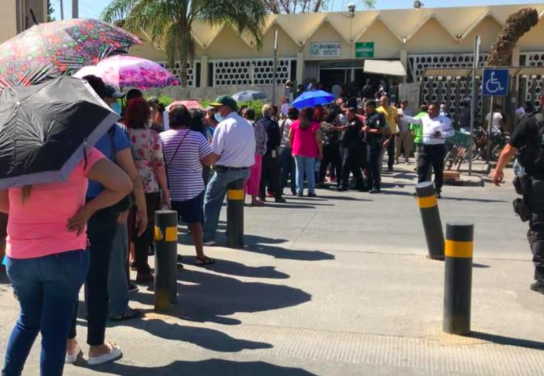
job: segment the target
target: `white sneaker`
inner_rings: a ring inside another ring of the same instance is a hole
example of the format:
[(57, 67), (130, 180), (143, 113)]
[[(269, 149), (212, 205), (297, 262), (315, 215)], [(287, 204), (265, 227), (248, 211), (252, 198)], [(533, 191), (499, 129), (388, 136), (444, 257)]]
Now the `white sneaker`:
[(214, 246), (216, 245), (216, 241), (212, 240), (208, 241), (203, 242), (203, 245), (206, 246)]
[(110, 353), (102, 355), (102, 356), (91, 358), (89, 358), (87, 362), (89, 366), (97, 366), (109, 362), (116, 360), (122, 356), (122, 352), (120, 347), (112, 344), (112, 350)]
[(68, 354), (68, 352), (65, 357), (65, 363), (68, 364), (72, 364), (76, 362), (82, 352), (81, 347), (80, 349), (79, 345), (76, 345), (76, 346), (73, 353), (72, 354)]

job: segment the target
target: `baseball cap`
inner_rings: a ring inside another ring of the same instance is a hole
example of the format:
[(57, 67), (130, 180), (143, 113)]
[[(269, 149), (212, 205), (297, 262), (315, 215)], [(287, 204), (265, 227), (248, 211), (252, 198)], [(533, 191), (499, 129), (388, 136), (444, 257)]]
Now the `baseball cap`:
[(114, 87), (110, 85), (106, 85), (104, 93), (104, 97), (109, 98), (119, 99), (125, 97), (125, 94), (117, 91)]
[(210, 106), (215, 107), (220, 107), (225, 106), (230, 108), (235, 111), (239, 110), (238, 109), (237, 102), (231, 96), (227, 95), (218, 96), (214, 103), (210, 103)]

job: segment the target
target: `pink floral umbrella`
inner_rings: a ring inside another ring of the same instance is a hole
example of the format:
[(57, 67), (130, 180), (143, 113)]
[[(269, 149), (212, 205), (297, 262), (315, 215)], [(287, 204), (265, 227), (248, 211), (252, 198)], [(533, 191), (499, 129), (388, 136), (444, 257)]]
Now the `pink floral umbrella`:
[(163, 87), (180, 84), (178, 78), (159, 64), (152, 61), (136, 57), (130, 56), (117, 55), (100, 61), (96, 66), (87, 66), (78, 71), (74, 76), (80, 78), (89, 75), (95, 75), (102, 78), (105, 83), (121, 88), (127, 87), (140, 88), (144, 89), (149, 88)]
[(175, 101), (165, 108), (169, 111), (170, 109), (175, 107), (181, 105), (185, 106), (188, 109), (195, 109), (199, 110), (204, 111), (204, 109), (200, 103), (198, 101), (194, 100), (183, 100), (179, 101)]

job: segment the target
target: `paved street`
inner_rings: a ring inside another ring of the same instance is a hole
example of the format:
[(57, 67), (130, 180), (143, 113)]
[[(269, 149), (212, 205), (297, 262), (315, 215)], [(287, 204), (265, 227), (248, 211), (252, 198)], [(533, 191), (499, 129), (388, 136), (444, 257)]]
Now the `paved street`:
[[(544, 297), (528, 290), (533, 271), (525, 235), (526, 227), (512, 213), (513, 190), (510, 184), (500, 187), (445, 187), (443, 200), (438, 201), (443, 222), (468, 221), (475, 223), (475, 254), (472, 320), (474, 335), (469, 338), (443, 335), (441, 325), (443, 298), (443, 263), (425, 259), (426, 246), (417, 204), (413, 196), (416, 175), (406, 170), (386, 176), (385, 194), (373, 196), (356, 192), (342, 193), (320, 189), (317, 199), (288, 197), (288, 204), (271, 204), (262, 208), (246, 208), (246, 249), (208, 248), (207, 253), (219, 262), (204, 270), (192, 266), (194, 251), (185, 232), (181, 232), (179, 252), (185, 256), (185, 271), (179, 273), (178, 310), (171, 316), (152, 314), (153, 294), (146, 290), (133, 295), (134, 307), (147, 310), (145, 319), (111, 327), (107, 335), (124, 349), (124, 358), (115, 364), (90, 369), (84, 361), (66, 368), (65, 375), (94, 375), (100, 373), (128, 376), (149, 375), (248, 376), (343, 376), (359, 375), (386, 376), (454, 375), (539, 376), (544, 368)], [(19, 310), (4, 281), (0, 285), (0, 353), (4, 354), (8, 336)], [(36, 345), (24, 375), (37, 375), (39, 350)], [(81, 320), (78, 329), (82, 343), (85, 337), (85, 321)]]

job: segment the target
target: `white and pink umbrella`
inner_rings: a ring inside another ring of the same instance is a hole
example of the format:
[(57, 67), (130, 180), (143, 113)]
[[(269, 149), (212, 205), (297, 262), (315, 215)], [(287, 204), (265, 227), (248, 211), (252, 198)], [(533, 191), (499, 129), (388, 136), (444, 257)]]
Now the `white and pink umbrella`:
[(86, 66), (73, 75), (80, 78), (89, 75), (94, 75), (100, 77), (105, 83), (116, 87), (123, 88), (129, 87), (146, 89), (147, 88), (162, 88), (168, 86), (180, 84), (178, 78), (159, 64), (149, 60), (131, 56), (117, 55), (105, 59), (101, 61), (95, 66)]

